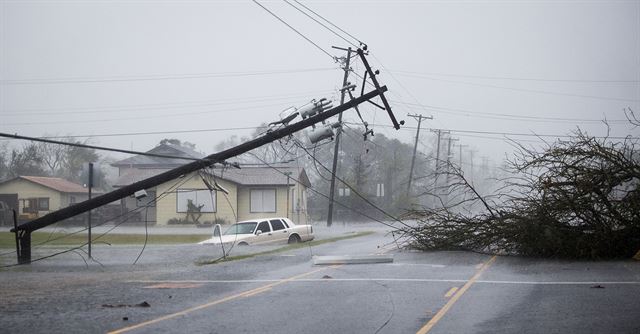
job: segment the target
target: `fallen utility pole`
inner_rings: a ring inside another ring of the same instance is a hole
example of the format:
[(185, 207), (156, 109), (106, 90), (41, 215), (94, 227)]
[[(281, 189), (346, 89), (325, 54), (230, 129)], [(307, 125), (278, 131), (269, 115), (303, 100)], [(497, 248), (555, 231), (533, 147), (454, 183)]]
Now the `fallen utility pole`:
[(151, 188), (190, 173), (210, 166), (214, 164), (242, 154), (259, 147), (285, 137), (310, 126), (323, 121), (342, 112), (354, 107), (377, 96), (384, 97), (383, 93), (387, 91), (386, 86), (382, 86), (336, 107), (282, 128), (268, 132), (262, 136), (234, 147), (211, 155), (149, 178), (118, 189), (83, 202), (58, 210), (26, 223), (15, 227), (11, 231), (16, 233), (18, 241), (18, 264), (30, 263), (31, 237), (32, 232), (60, 221), (132, 195), (137, 191)]

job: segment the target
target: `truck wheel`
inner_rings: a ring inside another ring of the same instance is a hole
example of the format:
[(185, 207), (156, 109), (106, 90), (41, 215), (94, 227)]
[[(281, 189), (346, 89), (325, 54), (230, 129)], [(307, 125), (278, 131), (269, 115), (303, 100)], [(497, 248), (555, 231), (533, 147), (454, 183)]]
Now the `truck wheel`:
[(295, 235), (291, 235), (288, 240), (288, 243), (291, 244), (299, 243), (301, 240), (299, 236), (294, 234)]

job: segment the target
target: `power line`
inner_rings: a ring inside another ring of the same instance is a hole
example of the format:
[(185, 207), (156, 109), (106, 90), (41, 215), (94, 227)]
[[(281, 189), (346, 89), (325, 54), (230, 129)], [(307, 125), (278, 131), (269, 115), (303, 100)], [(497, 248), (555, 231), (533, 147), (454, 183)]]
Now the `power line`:
[(0, 85), (27, 85), (40, 84), (44, 85), (51, 84), (93, 83), (126, 82), (169, 80), (198, 79), (213, 78), (246, 77), (272, 75), (315, 72), (333, 70), (336, 68), (310, 68), (308, 69), (278, 70), (266, 71), (244, 72), (201, 73), (166, 75), (120, 76), (122, 77), (80, 77), (58, 78), (34, 79), (16, 79), (0, 80)]
[(323, 20), (329, 24), (347, 35), (358, 42), (361, 45), (367, 45), (364, 43), (360, 40), (331, 22), (327, 19), (322, 16), (308, 7), (296, 0), (294, 0), (295, 2), (309, 11)]
[[(137, 120), (148, 120), (152, 117), (147, 115), (145, 116), (124, 117), (103, 119), (81, 120), (62, 120), (56, 121), (24, 122), (5, 123), (2, 125), (11, 126), (22, 125), (20, 126), (29, 125), (56, 124), (84, 123), (107, 122)], [(153, 115), (154, 120), (161, 117), (169, 118), (186, 116), (191, 115), (198, 115), (223, 112), (247, 110), (262, 108), (282, 106), (282, 103), (277, 103), (273, 104), (253, 106), (212, 110), (193, 112), (163, 114), (157, 114)]]
[(240, 127), (218, 128), (205, 129), (185, 130), (166, 131), (144, 132), (115, 133), (107, 134), (92, 134), (74, 135), (58, 136), (54, 136), (42, 137), (45, 138), (82, 138), (105, 137), (132, 136), (147, 135), (169, 134), (184, 133), (214, 132), (232, 131), (243, 130), (253, 130), (259, 128), (269, 128), (265, 126), (263, 127), (259, 126), (257, 127)]
[(47, 108), (11, 109), (2, 111), (2, 115), (51, 115), (48, 111), (57, 111), (57, 114), (78, 114), (101, 113), (106, 111), (115, 112), (120, 112), (142, 110), (172, 109), (177, 108), (187, 108), (240, 103), (249, 103), (271, 101), (281, 100), (290, 98), (307, 97), (311, 95), (332, 93), (336, 90), (319, 90), (293, 94), (273, 95), (250, 97), (209, 100), (159, 103), (109, 106), (81, 107)]
[(201, 160), (196, 158), (182, 157), (151, 153), (120, 149), (89, 145), (78, 143), (69, 142), (65, 142), (42, 138), (29, 137), (25, 136), (21, 136), (16, 134), (12, 134), (0, 133), (0, 137), (31, 141), (48, 143), (67, 146), (83, 148), (123, 153), (155, 157), (177, 159), (194, 161)]
[(560, 79), (556, 78), (550, 79), (539, 78), (519, 77), (497, 76), (464, 75), (458, 74), (426, 72), (427, 73), (422, 73), (398, 70), (391, 71), (402, 76), (422, 78), (431, 78), (428, 76), (443, 76), (452, 77), (475, 78), (479, 79), (502, 80), (523, 81), (546, 82), (561, 82), (584, 83), (631, 83), (635, 84), (640, 83), (640, 80), (602, 80), (594, 79), (590, 80), (586, 79)]
[[(501, 137), (495, 137), (485, 136), (475, 135), (471, 134), (457, 133), (458, 136), (465, 137), (478, 138), (494, 140), (506, 141), (510, 139), (507, 138)], [(540, 139), (536, 140), (518, 139), (518, 143), (519, 142), (540, 143), (542, 140)]]
[(501, 86), (496, 85), (475, 83), (464, 81), (453, 80), (428, 77), (425, 76), (420, 78), (429, 80), (445, 82), (468, 85), (473, 86), (484, 87), (507, 90), (517, 91), (540, 94), (575, 97), (592, 99), (607, 100), (617, 101), (632, 102), (640, 102), (640, 99), (619, 98), (615, 97), (608, 97), (589, 95), (555, 92), (542, 90), (518, 88)]
[[(342, 39), (356, 48), (359, 46), (355, 44), (345, 38), (327, 26), (299, 8), (292, 4), (287, 0), (284, 0), (287, 4), (294, 8), (309, 18), (328, 30), (337, 36)], [(300, 4), (297, 0), (296, 3)]]
[(335, 61), (335, 57), (331, 55), (331, 54), (314, 42), (299, 31), (297, 30), (281, 18), (261, 4), (256, 0), (251, 0), (255, 3), (288, 27), (299, 35), (313, 45), (322, 52), (329, 56), (331, 58)]
[[(568, 135), (545, 134), (525, 133), (519, 133), (497, 132), (484, 131), (462, 130), (448, 129), (447, 131), (458, 133), (486, 134), (491, 134), (507, 136), (514, 136), (537, 137), (543, 137), (566, 138), (571, 138), (576, 136)], [(598, 139), (640, 139), (640, 137), (635, 137), (627, 136), (629, 137), (613, 136), (589, 136)]]
[[(502, 132), (482, 131), (470, 130), (443, 129), (439, 130), (461, 133), (482, 134), (488, 134), (508, 136), (517, 136), (540, 137), (547, 137), (566, 138), (570, 138), (575, 136), (563, 134), (564, 135), (549, 134), (521, 133)], [(589, 136), (591, 137), (601, 139), (640, 139), (640, 137), (626, 136), (627, 137), (615, 136)], [(383, 124), (370, 124), (370, 125), (382, 127), (392, 128), (394, 126)], [(418, 127), (403, 126), (403, 129), (410, 130), (414, 130)], [(358, 125), (358, 123), (348, 123), (354, 125)], [(433, 130), (437, 130), (439, 129), (430, 129)]]
[[(590, 119), (568, 118), (549, 117), (529, 116), (500, 113), (481, 112), (465, 109), (460, 109), (421, 104), (420, 105), (408, 102), (394, 101), (394, 103), (410, 106), (418, 106), (424, 108), (435, 109), (435, 111), (444, 113), (459, 114), (472, 117), (480, 117), (479, 115), (485, 115), (502, 117), (507, 117), (505, 118), (496, 118), (494, 119), (516, 120), (520, 119), (530, 121), (536, 121), (534, 120), (554, 122), (560, 121), (565, 122), (603, 122), (603, 119)], [(613, 120), (607, 120), (607, 122), (629, 122), (625, 119), (615, 119)], [(481, 117), (487, 118), (486, 116)], [(442, 111), (444, 110), (449, 112)]]

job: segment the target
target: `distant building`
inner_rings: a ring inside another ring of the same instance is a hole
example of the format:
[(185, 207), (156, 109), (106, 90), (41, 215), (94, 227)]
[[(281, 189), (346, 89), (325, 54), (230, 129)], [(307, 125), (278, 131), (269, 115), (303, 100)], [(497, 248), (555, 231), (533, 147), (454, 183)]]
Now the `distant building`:
[[(140, 199), (130, 197), (122, 200), (123, 212), (135, 210), (140, 213), (133, 216), (142, 221), (153, 222), (159, 225), (164, 225), (177, 222), (196, 221), (200, 223), (221, 220), (231, 223), (237, 221), (269, 216), (289, 217), (297, 223), (307, 223), (307, 198), (306, 189), (311, 185), (304, 169), (291, 166), (283, 166), (263, 167), (247, 166), (239, 169), (232, 167), (209, 169), (192, 173), (150, 189), (146, 189), (147, 197)], [(113, 187), (122, 187), (164, 172), (190, 162), (184, 159), (162, 158), (139, 155), (113, 163), (119, 170), (119, 176)], [(193, 159), (203, 158), (202, 154), (180, 146), (169, 144), (162, 144), (147, 152), (151, 153)]]
[[(4, 208), (8, 211), (12, 209), (16, 209), (21, 220), (31, 220), (51, 212), (88, 199), (88, 190), (81, 185), (66, 180), (61, 178), (51, 177), (27, 176), (19, 176), (1, 183), (0, 184), (0, 203), (0, 208)], [(8, 219), (5, 211), (5, 216), (0, 218)]]

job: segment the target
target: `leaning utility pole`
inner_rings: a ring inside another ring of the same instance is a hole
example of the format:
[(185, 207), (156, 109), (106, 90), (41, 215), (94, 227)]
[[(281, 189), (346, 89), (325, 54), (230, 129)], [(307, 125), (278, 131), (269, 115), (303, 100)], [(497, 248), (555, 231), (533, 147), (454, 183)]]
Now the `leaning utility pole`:
[[(338, 158), (340, 143), (341, 133), (342, 129), (338, 127), (337, 131), (334, 146), (334, 150), (330, 185), (329, 198), (329, 203), (327, 219), (327, 227), (332, 226), (334, 206), (335, 186), (335, 181), (337, 170)], [(350, 69), (350, 60), (352, 49), (349, 47), (347, 50), (347, 55), (345, 59), (344, 66), (343, 70), (344, 70), (343, 82), (342, 87), (340, 104), (344, 104), (345, 96), (347, 91), (346, 87), (348, 84), (348, 77)], [(342, 112), (338, 116), (338, 123), (341, 124), (342, 120)]]
[(24, 224), (15, 227), (10, 231), (16, 233), (18, 264), (31, 263), (31, 233), (39, 229), (126, 197), (132, 195), (137, 191), (152, 188), (164, 183), (178, 178), (201, 169), (209, 167), (216, 163), (220, 163), (254, 149), (288, 136), (294, 133), (323, 121), (342, 112), (355, 107), (364, 102), (376, 103), (369, 100), (377, 96), (381, 99), (395, 129), (399, 129), (405, 121), (398, 122), (393, 114), (384, 94), (387, 90), (387, 86), (380, 86), (365, 57), (365, 53), (361, 48), (356, 51), (361, 59), (375, 87), (372, 91), (352, 99), (334, 108), (327, 110), (320, 110), (312, 115), (303, 116), (301, 121), (272, 130), (259, 137), (236, 146), (222, 151), (151, 177), (134, 183), (85, 201), (57, 210)]
[(417, 119), (418, 123), (413, 152), (408, 181), (407, 187), (406, 194), (407, 199), (409, 199), (412, 182), (413, 172), (415, 163), (417, 148), (421, 126), (422, 119), (433, 119), (432, 115), (427, 117), (421, 115), (415, 114), (407, 114), (407, 116)]

